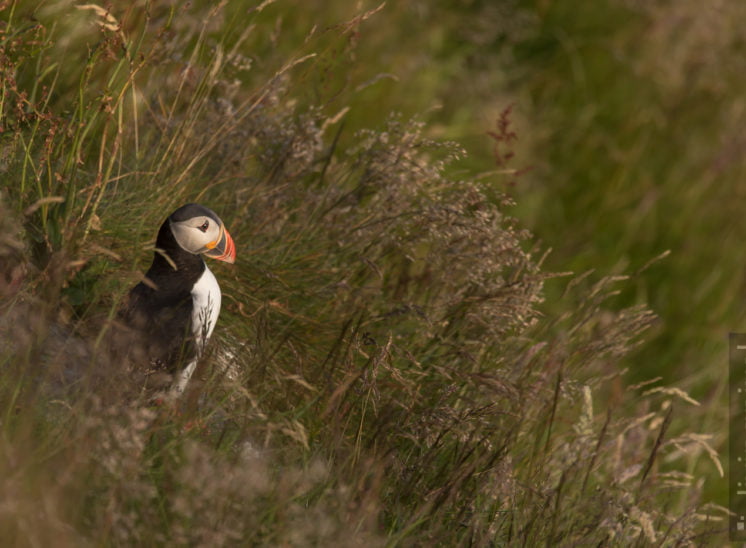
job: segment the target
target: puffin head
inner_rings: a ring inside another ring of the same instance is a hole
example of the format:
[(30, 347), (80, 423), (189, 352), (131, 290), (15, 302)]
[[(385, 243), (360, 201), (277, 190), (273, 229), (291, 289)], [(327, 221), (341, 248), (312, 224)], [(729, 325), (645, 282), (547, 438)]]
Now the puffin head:
[(234, 263), (236, 256), (235, 246), (232, 238), (219, 217), (210, 209), (201, 205), (191, 203), (180, 207), (168, 217), (167, 222), (176, 241), (182, 249), (195, 255), (199, 254), (230, 263)]

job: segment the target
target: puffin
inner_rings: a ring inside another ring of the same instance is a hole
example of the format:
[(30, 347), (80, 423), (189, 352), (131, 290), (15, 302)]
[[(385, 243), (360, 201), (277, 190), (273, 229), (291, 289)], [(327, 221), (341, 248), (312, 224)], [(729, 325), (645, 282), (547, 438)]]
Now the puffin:
[(138, 377), (146, 388), (167, 389), (167, 395), (175, 397), (184, 392), (218, 320), (221, 306), (221, 292), (216, 278), (202, 258), (207, 257), (233, 264), (236, 258), (236, 250), (232, 237), (216, 213), (203, 205), (190, 203), (180, 207), (168, 216), (158, 231), (153, 260), (142, 281), (130, 290), (119, 313), (119, 322), (125, 325), (129, 333), (126, 344), (130, 362), (143, 376)]

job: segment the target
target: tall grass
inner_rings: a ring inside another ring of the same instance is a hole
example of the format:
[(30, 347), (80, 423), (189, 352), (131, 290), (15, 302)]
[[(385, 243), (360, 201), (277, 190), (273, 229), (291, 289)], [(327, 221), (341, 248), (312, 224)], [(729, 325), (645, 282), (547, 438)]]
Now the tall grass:
[[(506, 209), (511, 203), (486, 176), (454, 177), (450, 167), (466, 153), (456, 144), (429, 140), (422, 123), (392, 113), (373, 128), (354, 125), (355, 103), (313, 101), (329, 67), (341, 72), (364, 25), (376, 25), (373, 11), (308, 34), (302, 44), (254, 58), (255, 43), (283, 43), (267, 7), (244, 11), (243, 3), (170, 8), (138, 3), (121, 12), (60, 2), (38, 8), (21, 2), (4, 7), (4, 40), (0, 54), (3, 140), (2, 336), (0, 475), (0, 530), (6, 542), (18, 544), (103, 544), (430, 545), (563, 545), (698, 544), (723, 527), (723, 509), (701, 505), (701, 479), (685, 471), (690, 458), (703, 450), (720, 466), (706, 436), (680, 427), (681, 410), (698, 404), (682, 391), (651, 384), (626, 385), (619, 365), (656, 319), (644, 305), (618, 309), (608, 304), (626, 279), (604, 277), (587, 289), (576, 278), (544, 315), (545, 254)], [(236, 266), (214, 266), (225, 295), (211, 360), (194, 376), (191, 398), (176, 409), (153, 408), (140, 401), (111, 402), (92, 392), (70, 396), (54, 391), (52, 371), (68, 362), (92, 360), (95, 368), (117, 367), (90, 352), (102, 336), (100, 318), (111, 314), (148, 261), (155, 229), (172, 208), (190, 200), (205, 203), (219, 212), (239, 246)]]
[[(611, 307), (624, 307), (647, 302), (660, 318), (648, 341), (623, 361), (633, 383), (657, 376), (690, 392), (703, 403), (686, 414), (689, 423), (714, 434), (714, 445), (721, 451), (727, 446), (724, 366), (727, 361), (725, 334), (744, 326), (744, 259), (736, 250), (746, 234), (740, 207), (744, 163), (741, 158), (744, 84), (740, 63), (744, 7), (735, 1), (704, 6), (693, 1), (643, 3), (618, 0), (591, 2), (473, 2), (457, 1), (390, 3), (377, 16), (377, 28), (357, 43), (356, 56), (368, 72), (390, 75), (361, 90), (361, 103), (382, 101), (406, 112), (422, 112), (428, 134), (457, 140), (471, 153), (453, 168), (478, 172), (496, 169), (491, 143), (483, 137), (506, 107), (511, 106), (511, 121), (518, 138), (510, 144), (516, 161), (498, 171), (519, 176), (497, 178), (497, 185), (508, 190), (518, 204), (510, 210), (551, 250), (546, 263), (548, 270), (596, 271), (582, 282), (586, 291), (604, 274), (640, 273), (621, 287)], [(725, 502), (727, 487), (704, 454), (691, 465), (706, 476), (706, 497)], [(545, 284), (546, 308), (557, 314), (570, 305), (559, 299), (566, 285), (562, 279)], [(370, 121), (377, 109), (360, 109), (357, 119)], [(668, 250), (670, 255), (645, 270), (641, 267)], [(306, 2), (308, 11), (319, 8)]]

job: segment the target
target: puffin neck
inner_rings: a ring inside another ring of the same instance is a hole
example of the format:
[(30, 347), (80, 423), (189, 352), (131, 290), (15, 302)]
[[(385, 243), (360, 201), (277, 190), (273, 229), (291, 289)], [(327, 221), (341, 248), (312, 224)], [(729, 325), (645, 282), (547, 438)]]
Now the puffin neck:
[[(149, 270), (147, 276), (157, 283), (159, 278), (164, 276), (181, 278), (185, 282), (194, 283), (202, 274), (206, 267), (201, 256), (193, 254), (183, 249), (176, 240), (171, 230), (168, 218), (160, 228), (157, 238), (153, 261)], [(164, 257), (164, 252), (169, 258)]]

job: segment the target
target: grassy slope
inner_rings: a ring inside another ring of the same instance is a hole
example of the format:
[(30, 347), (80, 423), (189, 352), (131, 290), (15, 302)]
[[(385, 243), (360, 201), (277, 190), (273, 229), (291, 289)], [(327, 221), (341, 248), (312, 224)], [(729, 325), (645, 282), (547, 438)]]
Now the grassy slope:
[[(514, 211), (552, 251), (545, 264), (550, 271), (597, 272), (584, 282), (590, 285), (603, 273), (630, 274), (668, 250), (671, 254), (623, 286), (615, 306), (647, 302), (660, 317), (654, 337), (624, 361), (633, 383), (656, 377), (689, 391), (704, 404), (703, 412), (688, 412), (688, 419), (700, 429), (715, 433), (715, 445), (725, 451), (726, 334), (743, 324), (743, 258), (734, 252), (746, 229), (738, 209), (743, 165), (738, 159), (744, 81), (737, 66), (741, 47), (737, 22), (746, 16), (737, 4), (720, 11), (689, 2), (644, 6), (611, 1), (588, 4), (528, 2), (505, 3), (453, 2), (434, 6), (393, 7), (380, 17), (390, 17), (360, 55), (376, 70), (386, 71), (397, 58), (380, 53), (388, 42), (402, 45), (395, 52), (417, 52), (416, 61), (400, 64), (403, 109), (418, 92), (429, 93), (427, 118), (430, 132), (459, 140), (472, 154), (461, 166), (481, 171), (495, 168), (493, 149), (484, 132), (493, 129), (502, 109), (512, 106), (511, 119), (518, 138), (507, 147), (517, 154), (512, 166), (527, 170), (514, 180), (497, 182), (518, 199)], [(560, 312), (564, 281), (547, 283), (547, 309)], [(722, 503), (727, 499), (724, 481), (716, 474), (708, 478), (708, 493)], [(704, 460), (699, 472), (715, 472)], [(401, 32), (413, 25), (420, 33)]]
[[(5, 201), (9, 219), (25, 219), (25, 233), (5, 246), (7, 278), (22, 291), (3, 312), (22, 334), (8, 356), (2, 385), (5, 489), (19, 501), (3, 515), (2, 527), (19, 538), (87, 537), (95, 542), (129, 542), (151, 538), (229, 541), (251, 534), (265, 543), (347, 540), (475, 542), (619, 542), (685, 539), (695, 534), (698, 480), (676, 471), (693, 470), (703, 445), (677, 420), (691, 405), (671, 392), (625, 388), (618, 375), (622, 361), (652, 319), (642, 308), (620, 309), (611, 280), (578, 285), (563, 298), (549, 290), (545, 316), (537, 316), (544, 276), (519, 227), (504, 215), (506, 204), (493, 189), (511, 178), (470, 180), (459, 148), (430, 142), (406, 117), (386, 119), (386, 110), (427, 110), (435, 97), (455, 98), (458, 79), (470, 74), (459, 60), (473, 52), (450, 49), (448, 28), (435, 25), (393, 41), (389, 36), (417, 13), (393, 6), (363, 21), (333, 10), (314, 27), (310, 13), (277, 5), (249, 17), (236, 2), (211, 15), (204, 8), (118, 12), (111, 28), (85, 44), (106, 14), (57, 8), (37, 11), (38, 25), (21, 4), (7, 30), (4, 65)], [(53, 422), (23, 378), (23, 371), (44, 364), (35, 354), (47, 326), (112, 309), (146, 263), (148, 252), (137, 249), (172, 207), (194, 199), (219, 210), (240, 246), (238, 269), (216, 268), (227, 297), (219, 337), (237, 373), (229, 381), (208, 380), (202, 406), (175, 420), (136, 405), (108, 408), (97, 402), (72, 402)], [(428, 114), (430, 133), (447, 134), (469, 115), (446, 106)], [(25, 524), (29, 504), (41, 497), (49, 526), (32, 532)], [(562, 270), (562, 256), (578, 256), (571, 239), (553, 260)], [(579, 256), (577, 267), (609, 265)], [(208, 423), (206, 431), (184, 428), (196, 421)], [(395, 81), (383, 69), (403, 66)], [(40, 322), (17, 322), (18, 310)], [(476, 70), (496, 60), (475, 58)], [(674, 401), (673, 425), (665, 421)], [(258, 25), (246, 32), (246, 17)], [(64, 203), (38, 201), (63, 196)]]

